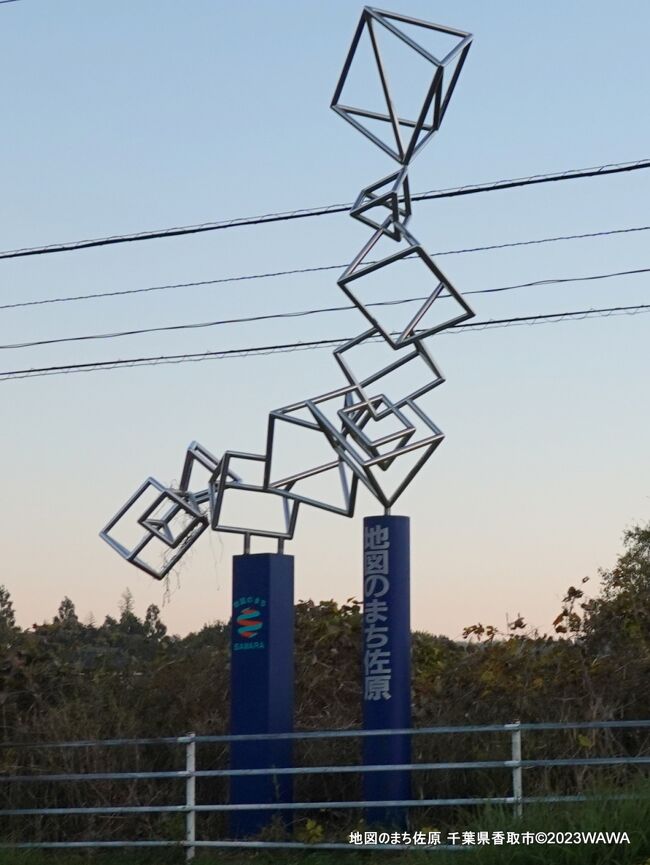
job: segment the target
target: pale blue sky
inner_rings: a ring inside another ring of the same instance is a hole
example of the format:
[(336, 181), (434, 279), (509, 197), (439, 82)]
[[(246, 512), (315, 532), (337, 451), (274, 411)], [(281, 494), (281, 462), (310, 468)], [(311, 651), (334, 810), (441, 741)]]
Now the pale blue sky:
[[(344, 0), (225, 3), (220, 0), (112, 0), (23, 0), (0, 7), (0, 104), (4, 133), (0, 141), (0, 245), (3, 249), (350, 201), (362, 187), (392, 170), (391, 161), (329, 110), (329, 101), (362, 5)], [(435, 392), (434, 419), (448, 437), (395, 510), (413, 516), (413, 625), (453, 636), (478, 619), (501, 625), (519, 612), (548, 629), (566, 585), (614, 561), (624, 527), (650, 517), (647, 315), (439, 336), (435, 352), (448, 382)], [(340, 383), (328, 350), (1, 383), (3, 506), (1, 580), (11, 589), (22, 624), (50, 618), (63, 595), (71, 595), (81, 615), (113, 613), (120, 593), (129, 585), (139, 611), (163, 598), (163, 587), (125, 563), (97, 538), (98, 529), (145, 477), (178, 478), (185, 446), (195, 438), (212, 450), (263, 450), (267, 411)], [(393, 0), (388, 8), (474, 32), (476, 38), (441, 131), (415, 164), (413, 186), (420, 190), (642, 158), (648, 155), (650, 67), (647, 61), (648, 4), (591, 2), (508, 2)], [(196, 280), (348, 261), (368, 235), (344, 215), (0, 263), (0, 303)], [(411, 229), (430, 251), (646, 224), (650, 174), (636, 173), (416, 205)], [(345, 303), (333, 273), (2, 311), (0, 343)], [(0, 369), (354, 335), (365, 327), (360, 315), (352, 313), (37, 349), (0, 350)], [(648, 266), (647, 233), (436, 259), (461, 290)], [(365, 496), (353, 521), (303, 508), (295, 541), (297, 596), (343, 600), (360, 592), (360, 517), (377, 509)], [(163, 617), (179, 633), (229, 614), (229, 556), (241, 547), (235, 539), (202, 538), (179, 575)], [(597, 282), (534, 288), (472, 298), (479, 319), (648, 302), (646, 275)]]

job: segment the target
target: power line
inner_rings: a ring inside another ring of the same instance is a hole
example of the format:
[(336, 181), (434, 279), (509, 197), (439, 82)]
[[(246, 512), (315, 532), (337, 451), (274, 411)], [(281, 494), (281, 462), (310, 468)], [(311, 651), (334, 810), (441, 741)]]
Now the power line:
[[(76, 342), (104, 340), (148, 334), (211, 328), (219, 326), (275, 320), (308, 317), (328, 313), (351, 311), (357, 308), (352, 304), (296, 311), (273, 313), (210, 321), (206, 321), (142, 328), (119, 331), (79, 335), (67, 337), (59, 337), (7, 344), (0, 344), (0, 350), (13, 350)], [(464, 295), (500, 293), (517, 289), (547, 285), (583, 282), (650, 273), (650, 267), (629, 270), (594, 274), (575, 277), (558, 277), (484, 289), (465, 291)], [(369, 307), (397, 306), (426, 300), (427, 296), (415, 297), (368, 303)]]
[[(217, 351), (135, 358), (4, 371), (0, 373), (0, 381), (84, 372), (101, 371), (125, 367), (152, 366), (170, 363), (198, 362), (206, 360), (244, 357), (258, 355), (266, 355), (322, 348), (341, 344), (351, 337), (340, 338), (237, 349)], [(532, 325), (598, 317), (608, 317), (621, 314), (634, 315), (649, 311), (650, 303), (637, 305), (570, 311), (466, 323), (447, 329), (444, 333), (457, 333), (470, 330), (481, 330), (522, 325)]]
[[(181, 288), (188, 288), (273, 278), (344, 269), (349, 263), (341, 263), (277, 271), (204, 280), (94, 293), (85, 295), (78, 295), (39, 299), (5, 304), (0, 304), (0, 310), (37, 306), (58, 303), (66, 303), (163, 291)], [(610, 236), (646, 231), (650, 230), (650, 225), (548, 237), (448, 250), (430, 253), (435, 257), (499, 250), (508, 248)]]
[[(0, 251), (0, 259), (7, 259), (71, 251), (125, 243), (182, 236), (239, 227), (266, 224), (326, 215), (348, 211), (353, 204), (347, 203), (246, 217), (170, 228), (50, 244), (42, 246)], [(447, 189), (433, 190), (412, 195), (414, 201), (441, 199), (521, 187), (642, 170), (650, 167), (650, 158), (632, 162), (605, 164), (600, 166), (518, 178), (508, 179)]]

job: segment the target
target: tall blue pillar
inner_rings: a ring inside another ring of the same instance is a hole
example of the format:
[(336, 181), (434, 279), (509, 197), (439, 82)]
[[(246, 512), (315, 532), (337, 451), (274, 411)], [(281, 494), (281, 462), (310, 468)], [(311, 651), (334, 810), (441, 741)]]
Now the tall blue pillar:
[[(234, 557), (233, 570), (233, 601), (231, 633), (231, 734), (237, 734), (293, 732), (294, 636), (294, 558), (281, 554), (249, 554)], [(232, 804), (290, 802), (292, 798), (292, 780), (290, 775), (231, 776), (230, 799)], [(287, 767), (292, 763), (292, 740), (231, 742), (231, 769)], [(271, 822), (278, 811), (253, 809), (231, 812), (231, 834), (235, 839), (254, 835)]]
[[(364, 518), (363, 571), (364, 578), (363, 647), (363, 721), (365, 730), (411, 728), (410, 539), (409, 517), (387, 515)], [(364, 799), (369, 802), (383, 800), (398, 801), (411, 799), (410, 771), (405, 770), (382, 772), (365, 772), (363, 778)], [(364, 736), (363, 759), (365, 765), (406, 764), (411, 763), (411, 744), (409, 735)], [(406, 814), (400, 808), (373, 808), (367, 810), (367, 818), (379, 825), (405, 826)]]

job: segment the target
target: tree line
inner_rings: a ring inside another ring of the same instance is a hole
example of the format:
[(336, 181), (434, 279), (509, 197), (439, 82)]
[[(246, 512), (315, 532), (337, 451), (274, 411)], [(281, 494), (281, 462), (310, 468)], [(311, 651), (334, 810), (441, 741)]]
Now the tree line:
[[(509, 623), (506, 634), (489, 624), (479, 623), (465, 627), (463, 642), (418, 631), (412, 633), (412, 700), (414, 724), (423, 725), (487, 722), (630, 718), (650, 718), (650, 526), (637, 526), (625, 533), (623, 550), (613, 569), (600, 571), (600, 585), (592, 598), (587, 595), (586, 578), (567, 590), (561, 609), (546, 634), (528, 628), (522, 616)], [(4, 742), (126, 736), (178, 735), (190, 729), (198, 733), (228, 732), (229, 623), (212, 623), (184, 637), (169, 635), (158, 608), (151, 604), (142, 619), (135, 614), (130, 591), (123, 593), (118, 617), (107, 616), (101, 624), (79, 621), (73, 601), (64, 598), (51, 622), (18, 628), (9, 590), (0, 586), (0, 737)], [(345, 603), (301, 601), (296, 604), (296, 727), (306, 729), (351, 727), (360, 724), (362, 605), (352, 598)]]
[[(169, 634), (157, 606), (151, 605), (142, 619), (135, 614), (131, 593), (124, 592), (117, 617), (107, 616), (101, 624), (79, 621), (73, 601), (64, 598), (51, 622), (19, 628), (9, 591), (0, 586), (0, 775), (166, 771), (184, 769), (184, 749), (168, 744), (120, 748), (23, 748), (20, 744), (229, 732), (229, 623), (213, 623), (183, 637)], [(460, 641), (419, 631), (412, 633), (412, 710), (414, 727), (544, 721), (635, 720), (650, 718), (650, 526), (638, 526), (625, 533), (624, 548), (613, 569), (599, 572), (600, 583), (593, 597), (588, 595), (586, 578), (569, 588), (547, 634), (530, 629), (521, 615), (509, 623), (505, 634), (487, 622), (468, 625)], [(301, 601), (296, 606), (296, 729), (310, 730), (360, 727), (362, 606), (351, 598), (346, 603)], [(140, 805), (175, 801), (183, 794), (178, 780), (23, 782), (0, 785), (0, 808), (75, 807), (111, 803)], [(182, 815), (140, 815), (131, 817), (8, 818), (0, 829), (3, 840), (146, 838), (183, 836)], [(524, 758), (565, 758), (648, 754), (650, 735), (646, 729), (549, 731), (525, 734)], [(510, 760), (510, 739), (506, 733), (413, 736), (413, 762), (446, 762)], [(511, 796), (510, 771), (491, 769), (419, 771), (412, 774), (413, 797)], [(597, 785), (629, 789), (643, 774), (643, 767), (582, 767), (527, 770), (526, 795), (586, 792)], [(339, 801), (361, 797), (360, 777), (353, 774), (299, 775), (295, 780), (295, 801)], [(359, 739), (345, 739), (296, 742), (293, 758), (296, 766), (358, 764), (362, 758)], [(199, 779), (196, 801), (228, 801), (226, 778)], [(200, 745), (200, 766), (228, 768), (227, 745)], [(207, 834), (219, 838), (227, 831), (223, 814), (202, 817)], [(421, 820), (440, 818), (422, 813)]]

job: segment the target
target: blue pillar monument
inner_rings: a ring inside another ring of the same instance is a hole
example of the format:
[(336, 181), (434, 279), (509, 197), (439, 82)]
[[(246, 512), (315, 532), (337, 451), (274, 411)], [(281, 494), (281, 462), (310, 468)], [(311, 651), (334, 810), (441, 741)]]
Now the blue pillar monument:
[[(410, 546), (408, 517), (386, 515), (364, 518), (363, 569), (363, 722), (365, 731), (409, 729), (411, 724), (410, 593)], [(363, 737), (363, 760), (365, 765), (402, 765), (411, 763), (410, 737), (406, 735), (379, 735)], [(363, 776), (364, 800), (369, 801), (398, 801), (411, 799), (410, 773), (407, 769), (382, 772), (366, 772)], [(372, 821), (385, 825), (403, 823), (403, 809), (372, 808), (366, 814)]]
[[(288, 733), (293, 731), (294, 557), (282, 554), (249, 554), (234, 556), (233, 577), (233, 602), (231, 626), (231, 732), (233, 736), (252, 734)], [(267, 803), (284, 803), (292, 801), (292, 776), (268, 774), (230, 776), (230, 804)], [(231, 742), (230, 765), (234, 770), (291, 767), (292, 743), (291, 739), (263, 740)], [(251, 809), (231, 812), (231, 835), (238, 838), (257, 835), (280, 811)]]

